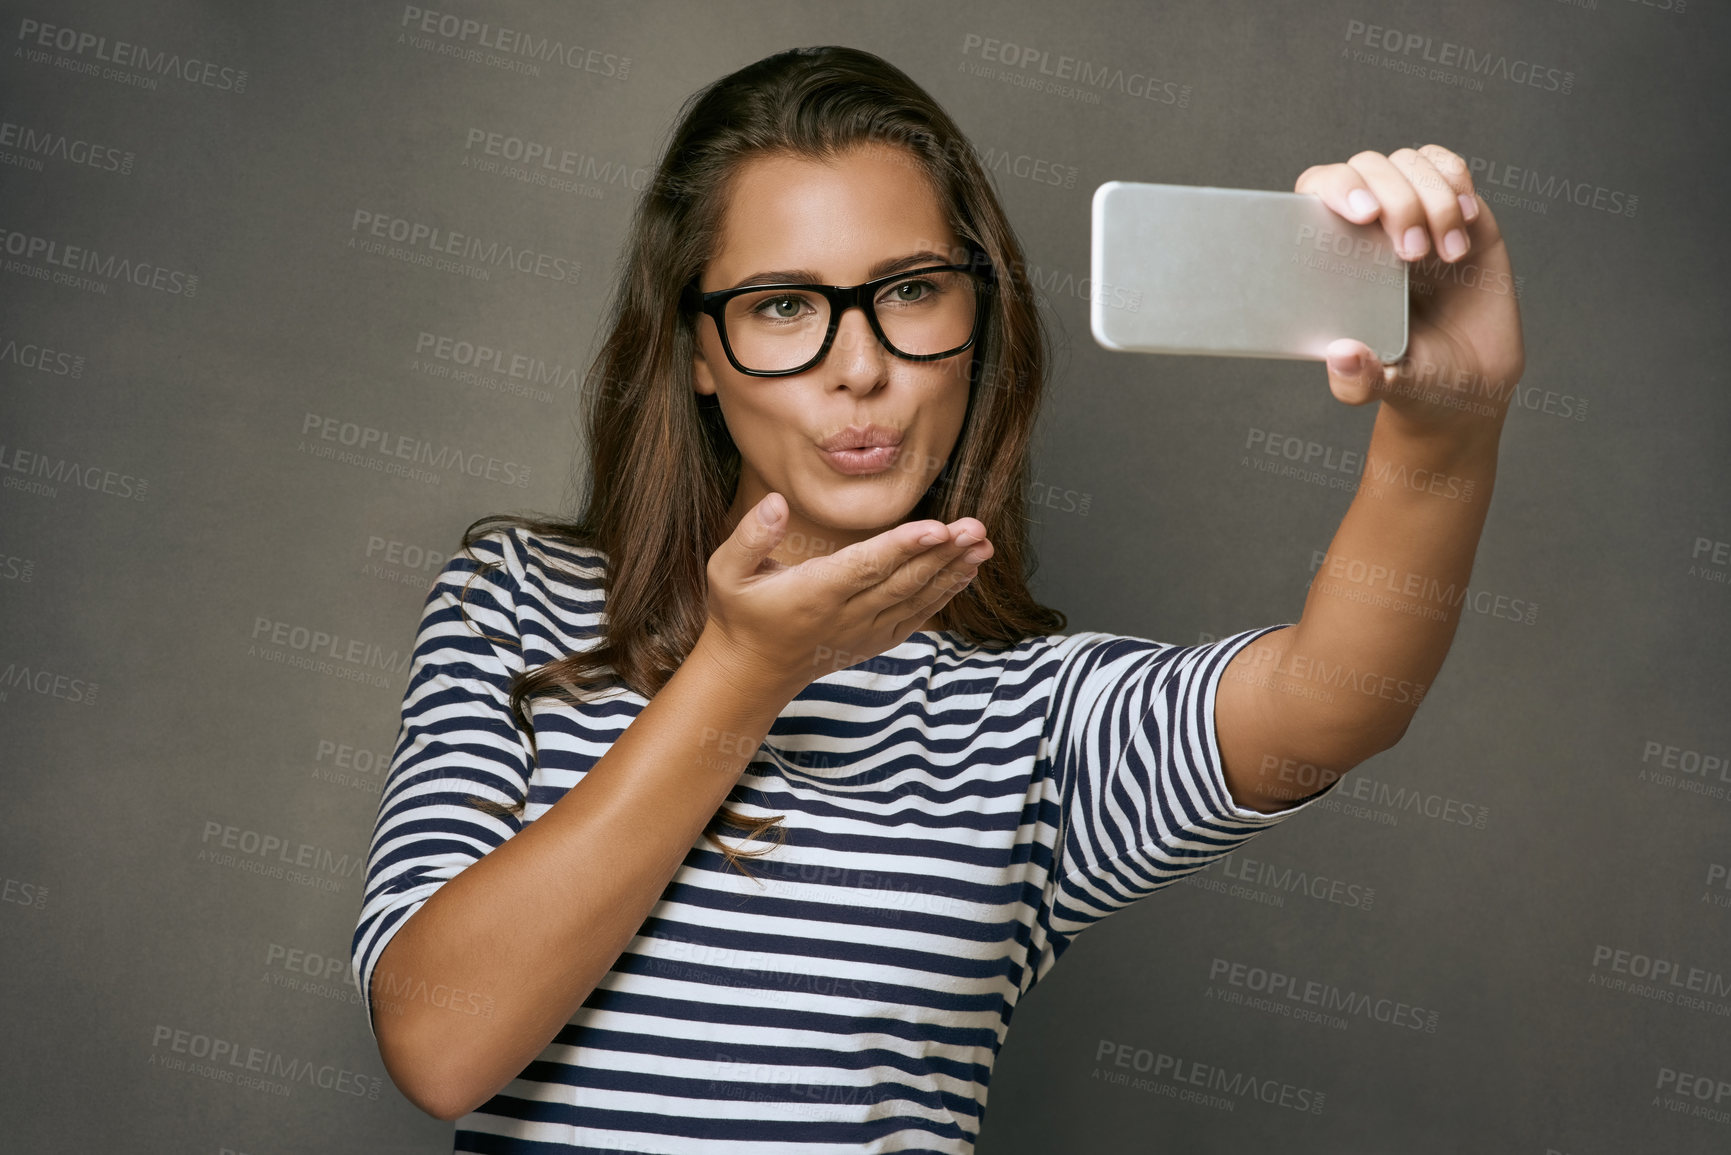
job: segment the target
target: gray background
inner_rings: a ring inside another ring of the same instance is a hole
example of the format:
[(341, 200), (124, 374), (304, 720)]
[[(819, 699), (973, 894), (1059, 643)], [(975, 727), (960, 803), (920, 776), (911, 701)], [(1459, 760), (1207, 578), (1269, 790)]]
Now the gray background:
[[(780, 48), (833, 41), (878, 51), (926, 86), (982, 149), (1012, 161), (997, 179), (1062, 334), (1036, 464), (1040, 595), (1086, 628), (1189, 643), (1295, 617), (1350, 491), (1251, 467), (1266, 443), (1362, 451), (1374, 413), (1334, 402), (1318, 363), (1131, 356), (1097, 349), (1085, 323), (1089, 194), (1109, 178), (1288, 190), (1305, 166), (1434, 140), (1471, 159), (1522, 275), (1528, 370), (1504, 435), (1498, 484), (1453, 654), (1402, 745), (1358, 769), (1358, 795), (1277, 829), (1225, 863), (1095, 927), (1020, 1012), (994, 1080), (982, 1151), (1679, 1152), (1731, 1149), (1731, 815), (1727, 451), (1724, 10), (1699, 2), (1253, 3), (425, 5), (599, 50), (597, 69), (502, 70), (402, 38), (402, 4), (0, 4), (0, 118), (14, 136), (0, 157), (2, 758), (0, 1131), (9, 1150), (441, 1152), (452, 1128), (417, 1112), (388, 1082), (346, 972), (365, 853), (423, 595), (464, 524), (486, 512), (566, 509), (583, 455), (570, 386), (587, 362), (633, 198), (682, 98), (704, 82)], [(350, 247), (357, 211), (402, 218), (581, 264), (573, 282), (494, 268), (485, 280)], [(318, 454), (324, 418), (529, 467), (523, 488), (445, 468), (435, 482)], [(1234, 999), (1234, 964), (1418, 1009), (1434, 1032), (1341, 1011), (1338, 1023), (1304, 1021)], [(464, 166), (471, 129), (540, 142), (587, 156), (592, 179), (558, 189)], [(31, 20), (213, 63), (209, 84), (172, 78), (19, 37)], [(1552, 86), (1428, 74), (1423, 54), (1352, 36), (1355, 20), (1539, 70)], [(346, 1075), (279, 1093), (212, 1079), (189, 1060), (212, 1043)], [(1068, 93), (1033, 88), (1041, 52), (1156, 79), (1171, 103), (1096, 84)], [(1320, 1114), (1233, 1094), (1191, 1102), (1174, 1064), (1323, 1094)], [(32, 240), (162, 268), (164, 289), (97, 274), (56, 284)], [(416, 344), (443, 338), (503, 349), (540, 365), (548, 386), (427, 357)], [(1258, 865), (1344, 883), (1355, 904), (1313, 897)], [(1026, 67), (982, 60), (987, 40), (1014, 43)], [(302, 631), (335, 637), (312, 669)]]

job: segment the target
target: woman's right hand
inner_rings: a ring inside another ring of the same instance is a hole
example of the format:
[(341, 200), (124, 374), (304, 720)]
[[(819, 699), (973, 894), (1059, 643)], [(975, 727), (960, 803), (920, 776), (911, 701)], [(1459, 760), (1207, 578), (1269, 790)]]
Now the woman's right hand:
[[(874, 537), (789, 567), (769, 557), (788, 531), (785, 498), (772, 492), (746, 513), (707, 563), (707, 622), (705, 631), (745, 676), (783, 687), (790, 699), (814, 679), (881, 654), (904, 641), (964, 587), (993, 551), (982, 522), (968, 516), (948, 525), (932, 519), (904, 523)], [(766, 525), (761, 515), (774, 514)]]

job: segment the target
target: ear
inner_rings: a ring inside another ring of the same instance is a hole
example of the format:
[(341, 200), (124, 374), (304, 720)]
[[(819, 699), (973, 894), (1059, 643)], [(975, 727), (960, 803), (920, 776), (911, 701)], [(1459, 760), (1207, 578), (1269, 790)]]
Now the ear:
[(695, 391), (699, 394), (713, 395), (717, 392), (709, 362), (704, 353), (701, 328), (693, 342), (694, 353), (693, 360), (693, 377)]

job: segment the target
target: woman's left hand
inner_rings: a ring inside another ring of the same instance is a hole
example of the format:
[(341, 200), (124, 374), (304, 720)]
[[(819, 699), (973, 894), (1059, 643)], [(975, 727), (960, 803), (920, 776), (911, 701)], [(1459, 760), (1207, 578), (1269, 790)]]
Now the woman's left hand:
[(1357, 224), (1380, 220), (1399, 258), (1409, 261), (1409, 336), (1404, 357), (1385, 365), (1365, 343), (1344, 338), (1329, 344), (1328, 378), (1336, 399), (1357, 406), (1378, 399), (1397, 409), (1415, 431), (1472, 436), (1497, 433), (1525, 366), (1516, 284), (1503, 238), (1488, 205), (1475, 193), (1467, 164), (1454, 152), (1433, 143), (1415, 149), (1402, 147), (1387, 155), (1367, 149), (1342, 163), (1311, 166), (1298, 177), (1295, 192), (1317, 194), (1334, 212)]

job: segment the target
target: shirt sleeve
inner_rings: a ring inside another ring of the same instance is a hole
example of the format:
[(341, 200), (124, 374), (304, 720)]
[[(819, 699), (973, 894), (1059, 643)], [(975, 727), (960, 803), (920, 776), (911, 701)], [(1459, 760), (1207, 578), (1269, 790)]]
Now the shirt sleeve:
[[(424, 604), (411, 659), (409, 681), (401, 706), (401, 720), (370, 843), (362, 908), (352, 943), (353, 974), (377, 1039), (371, 983), (377, 962), (388, 941), (440, 886), (514, 834), (524, 825), (514, 815), (492, 816), (465, 801), (472, 796), (511, 806), (526, 799), (533, 762), (528, 741), (509, 709), (510, 676), (524, 667), (515, 601), (524, 570), (517, 539), (500, 529), (478, 539), (467, 557), (461, 550), (444, 565)], [(404, 997), (416, 997), (404, 980), (393, 989)]]
[(1204, 867), (1260, 833), (1312, 805), (1327, 789), (1275, 813), (1265, 813), (1236, 805), (1225, 780), (1216, 727), (1215, 704), (1218, 683), (1232, 657), (1257, 638), (1284, 627), (1277, 625), (1249, 630), (1206, 644), (1185, 647), (1104, 633), (1080, 633), (1063, 639), (1045, 732), (1058, 823), (1053, 863), (1039, 910), (1039, 956), (1026, 981), (1030, 986), (1047, 972), (1077, 934), (1108, 915)]

